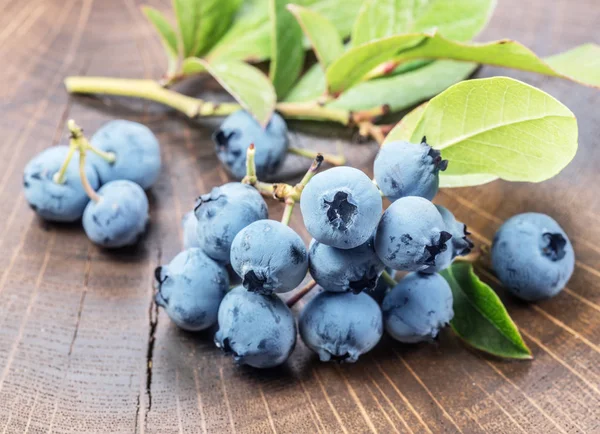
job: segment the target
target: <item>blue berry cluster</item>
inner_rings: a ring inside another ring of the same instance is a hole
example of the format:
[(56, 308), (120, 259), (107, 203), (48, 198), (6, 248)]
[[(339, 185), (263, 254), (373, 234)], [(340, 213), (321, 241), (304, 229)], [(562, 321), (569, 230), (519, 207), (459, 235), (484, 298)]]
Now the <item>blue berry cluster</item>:
[[(155, 136), (145, 125), (125, 120), (116, 120), (107, 123), (96, 132), (89, 144), (76, 124), (70, 122), (71, 136), (71, 146), (56, 146), (45, 150), (33, 158), (25, 167), (23, 181), (25, 196), (31, 208), (43, 219), (56, 222), (74, 222), (81, 219), (86, 235), (96, 244), (105, 248), (117, 248), (135, 244), (144, 232), (149, 220), (149, 204), (144, 190), (150, 188), (156, 181), (160, 173), (161, 161), (159, 144)], [(85, 162), (82, 168), (80, 162)]]

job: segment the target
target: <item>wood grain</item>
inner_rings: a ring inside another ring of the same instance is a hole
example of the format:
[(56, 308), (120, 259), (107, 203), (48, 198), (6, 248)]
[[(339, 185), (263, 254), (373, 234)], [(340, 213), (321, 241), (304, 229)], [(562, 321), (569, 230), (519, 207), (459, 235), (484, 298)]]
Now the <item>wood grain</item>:
[[(166, 64), (159, 42), (138, 10), (142, 0), (0, 0), (0, 55), (5, 61), (0, 71), (0, 151), (0, 221), (0, 396), (0, 433), (44, 432), (161, 433), (357, 433), (431, 433), (446, 432), (551, 433), (600, 432), (600, 201), (596, 189), (600, 159), (599, 92), (556, 79), (484, 66), (477, 76), (508, 75), (538, 86), (567, 104), (579, 118), (580, 149), (573, 163), (557, 177), (540, 185), (496, 182), (485, 186), (443, 191), (436, 201), (449, 207), (471, 227), (477, 244), (489, 244), (501, 222), (517, 212), (536, 211), (552, 214), (572, 237), (577, 256), (576, 270), (566, 289), (553, 299), (532, 306), (507, 296), (492, 275), (480, 268), (480, 275), (498, 291), (536, 357), (532, 363), (498, 361), (467, 350), (447, 329), (435, 345), (403, 346), (387, 338), (355, 365), (322, 365), (300, 342), (288, 364), (266, 372), (236, 367), (213, 346), (211, 332), (192, 334), (180, 331), (152, 304), (152, 268), (172, 258), (181, 248), (180, 217), (192, 206), (195, 196), (228, 180), (214, 155), (209, 136), (217, 121), (191, 122), (154, 104), (118, 98), (68, 97), (61, 83), (67, 74), (157, 78)], [(44, 224), (29, 210), (22, 194), (21, 171), (32, 155), (53, 144), (66, 143), (65, 120), (72, 117), (91, 132), (110, 119), (125, 118), (145, 123), (157, 134), (162, 146), (164, 171), (151, 193), (152, 224), (148, 235), (138, 247), (114, 253), (102, 251), (91, 245), (77, 225)], [(543, 56), (586, 42), (599, 42), (600, 8), (595, 0), (529, 1), (503, 0), (480, 41), (508, 37), (519, 40)], [(341, 139), (351, 163), (370, 173), (375, 144), (356, 144), (351, 134), (335, 127), (293, 123), (295, 145), (332, 150)], [(222, 98), (215, 83), (205, 79), (188, 85), (187, 91)], [(304, 161), (292, 158), (285, 169), (286, 176), (302, 171)], [(291, 224), (308, 241), (298, 209)], [(270, 217), (279, 218), (283, 206), (271, 203)], [(151, 0), (146, 3), (165, 10), (168, 0)]]

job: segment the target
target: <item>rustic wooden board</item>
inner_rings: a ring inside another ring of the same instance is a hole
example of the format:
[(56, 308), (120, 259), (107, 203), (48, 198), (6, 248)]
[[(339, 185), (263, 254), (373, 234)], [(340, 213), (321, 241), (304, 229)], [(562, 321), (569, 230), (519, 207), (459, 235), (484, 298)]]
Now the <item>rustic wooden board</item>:
[[(216, 161), (209, 138), (214, 122), (190, 122), (155, 105), (124, 99), (69, 98), (61, 83), (67, 74), (158, 78), (165, 62), (158, 41), (138, 10), (140, 0), (0, 0), (0, 138), (0, 222), (0, 431), (4, 433), (41, 432), (79, 433), (262, 432), (416, 432), (544, 432), (600, 432), (600, 201), (597, 190), (600, 155), (600, 92), (556, 79), (486, 67), (477, 76), (504, 74), (530, 82), (560, 99), (577, 114), (580, 128), (580, 151), (572, 164), (555, 179), (539, 185), (496, 182), (482, 187), (442, 191), (437, 200), (470, 225), (477, 243), (488, 243), (502, 220), (522, 211), (539, 211), (554, 215), (572, 237), (577, 256), (577, 269), (566, 290), (554, 299), (534, 305), (519, 303), (498, 289), (536, 358), (533, 362), (506, 362), (487, 358), (469, 351), (447, 330), (436, 345), (403, 346), (386, 339), (356, 365), (321, 364), (301, 343), (283, 368), (262, 372), (236, 367), (214, 348), (209, 332), (195, 335), (178, 331), (152, 303), (152, 268), (174, 256), (181, 248), (180, 216), (192, 205), (193, 197), (228, 179)], [(43, 224), (28, 208), (22, 194), (21, 171), (30, 157), (49, 145), (66, 142), (65, 121), (72, 116), (90, 132), (111, 118), (127, 118), (148, 124), (161, 140), (165, 168), (151, 195), (153, 222), (149, 234), (138, 247), (113, 254), (93, 247), (78, 226)], [(481, 41), (511, 36), (545, 56), (588, 41), (599, 43), (600, 6), (596, 0), (519, 1), (502, 0)], [(294, 139), (312, 148), (333, 147), (337, 138), (352, 139), (335, 127), (309, 126)], [(351, 162), (369, 172), (376, 147), (372, 144), (350, 144), (345, 148)], [(291, 225), (308, 240), (297, 209)], [(204, 82), (198, 86), (216, 96), (215, 83)], [(169, 0), (150, 0), (145, 2), (166, 9)], [(273, 203), (271, 216), (278, 219), (283, 207)]]

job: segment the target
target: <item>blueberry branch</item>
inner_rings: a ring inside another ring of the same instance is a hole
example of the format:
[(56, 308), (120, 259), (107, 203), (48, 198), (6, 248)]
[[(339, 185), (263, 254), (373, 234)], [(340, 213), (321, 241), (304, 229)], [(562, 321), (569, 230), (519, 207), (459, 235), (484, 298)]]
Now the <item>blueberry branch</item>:
[(71, 134), (70, 141), (70, 145), (72, 149), (78, 149), (80, 154), (79, 163), (79, 171), (82, 184), (84, 190), (93, 202), (99, 202), (101, 198), (91, 186), (87, 178), (85, 171), (85, 163), (87, 150), (90, 146), (81, 129), (71, 118), (67, 124)]
[(65, 159), (58, 172), (53, 175), (53, 181), (58, 184), (64, 184), (66, 176), (66, 171), (72, 159), (73, 155), (77, 152), (78, 148), (72, 144), (71, 145)]
[(395, 287), (397, 284), (396, 280), (395, 280), (385, 269), (381, 275), (381, 277), (384, 281), (389, 287)]
[[(327, 154), (321, 154), (323, 157), (323, 161), (324, 161), (334, 166), (341, 166), (346, 164), (346, 158), (341, 152), (337, 155)], [(288, 153), (308, 158), (314, 159), (320, 154), (316, 151), (311, 151), (311, 150), (289, 147), (288, 149)]]
[(291, 308), (300, 300), (313, 289), (316, 285), (315, 279), (311, 279), (308, 283), (292, 296), (288, 299), (286, 303), (289, 308)]

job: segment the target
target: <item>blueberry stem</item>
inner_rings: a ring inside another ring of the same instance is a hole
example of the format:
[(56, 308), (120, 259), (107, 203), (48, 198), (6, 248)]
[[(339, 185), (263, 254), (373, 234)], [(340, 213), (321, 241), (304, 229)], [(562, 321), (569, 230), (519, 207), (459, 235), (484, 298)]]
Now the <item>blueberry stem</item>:
[(381, 277), (386, 284), (390, 287), (395, 287), (397, 284), (396, 280), (385, 270), (384, 270), (381, 275)]
[(255, 156), (256, 151), (255, 146), (252, 142), (248, 148), (246, 154), (246, 175), (243, 182), (253, 185), (258, 181), (256, 173)]
[(286, 203), (281, 221), (281, 223), (287, 226), (289, 225), (293, 211), (296, 202), (293, 199), (289, 198), (291, 199), (287, 199), (285, 203)]
[(58, 184), (64, 184), (66, 176), (66, 171), (71, 161), (73, 156), (78, 149), (79, 148), (71, 143), (69, 150), (65, 159), (58, 172), (53, 175), (53, 181)]
[(85, 139), (86, 145), (86, 149), (97, 155), (102, 158), (109, 163), (114, 163), (116, 160), (116, 155), (112, 152), (106, 152), (96, 148), (90, 143), (86, 140)]
[(289, 308), (291, 308), (300, 300), (313, 289), (316, 285), (316, 284), (315, 280), (311, 279), (308, 283), (288, 299), (286, 303)]
[(67, 124), (71, 134), (70, 143), (71, 148), (78, 149), (80, 155), (79, 164), (79, 172), (83, 188), (92, 201), (99, 202), (101, 198), (95, 191), (90, 184), (86, 176), (85, 167), (87, 148), (89, 144), (83, 134), (83, 130), (71, 119)]
[[(341, 166), (346, 164), (346, 157), (341, 153), (337, 155), (329, 154), (321, 154), (323, 156), (323, 160), (328, 163), (335, 166)], [(316, 158), (319, 153), (316, 151), (312, 151), (312, 150), (289, 147), (288, 149), (288, 153), (312, 159)]]

